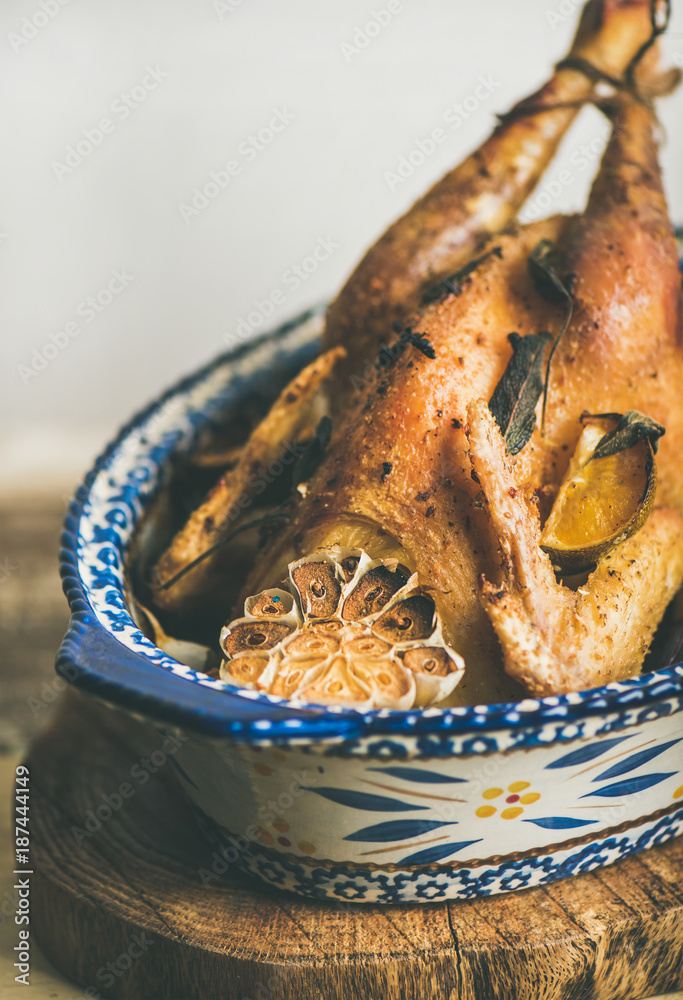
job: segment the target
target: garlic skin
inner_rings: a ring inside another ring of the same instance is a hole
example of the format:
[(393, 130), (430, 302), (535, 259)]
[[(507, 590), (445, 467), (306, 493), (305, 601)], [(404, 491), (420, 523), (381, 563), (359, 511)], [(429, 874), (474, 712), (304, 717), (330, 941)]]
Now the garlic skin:
[(246, 599), (243, 616), (225, 625), (219, 640), (225, 657), (220, 669), (221, 680), (288, 699), (299, 704), (338, 704), (361, 709), (428, 707), (448, 697), (464, 674), (464, 660), (443, 641), (440, 621), (431, 598), (418, 586), (416, 573), (411, 576), (394, 559), (374, 560), (363, 550), (333, 546), (289, 564), (287, 589), (273, 588)]

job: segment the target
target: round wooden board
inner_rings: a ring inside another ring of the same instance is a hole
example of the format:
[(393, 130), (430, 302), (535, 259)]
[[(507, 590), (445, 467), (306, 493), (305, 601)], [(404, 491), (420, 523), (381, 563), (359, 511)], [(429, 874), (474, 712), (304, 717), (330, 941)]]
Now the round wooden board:
[[(683, 838), (601, 870), (540, 888), (460, 903), (401, 906), (358, 906), (304, 900), (267, 888), (236, 872), (203, 886), (199, 873), (211, 855), (179, 793), (171, 767), (162, 767), (143, 785), (130, 781), (131, 769), (160, 745), (151, 731), (70, 691), (52, 728), (36, 740), (27, 758), (31, 773), (32, 925), (38, 941), (54, 965), (85, 988), (87, 996), (151, 1000), (342, 1000), (400, 998), (407, 1000), (528, 1000), (631, 1000), (683, 986)], [(87, 817), (127, 780), (136, 791), (98, 828), (83, 837)]]

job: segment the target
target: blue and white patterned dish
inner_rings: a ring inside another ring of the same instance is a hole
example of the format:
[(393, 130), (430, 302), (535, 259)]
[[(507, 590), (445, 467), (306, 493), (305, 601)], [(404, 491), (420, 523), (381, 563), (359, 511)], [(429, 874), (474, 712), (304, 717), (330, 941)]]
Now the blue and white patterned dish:
[(216, 849), (211, 866), (200, 874), (208, 885), (233, 863), (269, 882), (308, 896), (371, 902), (427, 901), (470, 897), (523, 888), (596, 868), (683, 832), (683, 665), (584, 692), (510, 704), (416, 711), (293, 708), (283, 699), (233, 687), (192, 670), (154, 646), (135, 625), (126, 608), (124, 579), (126, 553), (143, 513), (168, 481), (171, 457), (192, 448), (200, 433), (234, 415), (249, 395), (268, 384), (274, 395), (318, 350), (323, 310), (314, 310), (268, 336), (232, 351), (177, 386), (132, 421), (99, 459), (72, 504), (65, 525), (60, 565), (73, 616), (57, 660), (57, 670), (78, 688), (126, 712), (174, 729), (186, 740), (172, 760), (181, 783)]

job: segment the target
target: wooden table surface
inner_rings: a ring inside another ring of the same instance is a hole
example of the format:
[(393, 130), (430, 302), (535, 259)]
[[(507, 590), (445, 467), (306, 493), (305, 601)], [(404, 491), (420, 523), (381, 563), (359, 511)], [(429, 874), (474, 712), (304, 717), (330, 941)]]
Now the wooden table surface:
[[(60, 527), (65, 511), (66, 497), (53, 495), (39, 496), (0, 498), (0, 1000), (28, 997), (35, 1000), (85, 1000), (83, 990), (60, 975), (44, 958), (35, 944), (31, 943), (30, 990), (14, 982), (14, 946), (17, 942), (17, 928), (13, 921), (12, 862), (9, 802), (15, 767), (34, 734), (50, 720), (61, 686), (53, 670), (54, 656), (67, 624), (68, 614), (57, 572), (57, 556)], [(683, 1000), (683, 990), (657, 1000)], [(148, 1000), (185, 1000), (181, 997), (152, 997)]]

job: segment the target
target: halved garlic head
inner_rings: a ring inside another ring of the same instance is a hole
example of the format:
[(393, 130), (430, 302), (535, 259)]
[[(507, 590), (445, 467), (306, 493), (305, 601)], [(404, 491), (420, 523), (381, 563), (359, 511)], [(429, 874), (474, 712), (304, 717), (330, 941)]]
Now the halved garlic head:
[(456, 687), (464, 672), (464, 660), (445, 644), (433, 600), (418, 587), (416, 575), (410, 576), (394, 559), (372, 560), (363, 550), (332, 547), (319, 550), (313, 555), (290, 564), (286, 589), (270, 589), (245, 600), (244, 616), (223, 627), (220, 640), (225, 657), (219, 673), (223, 681), (288, 698), (298, 703), (341, 704), (365, 709), (426, 707), (444, 699)]

